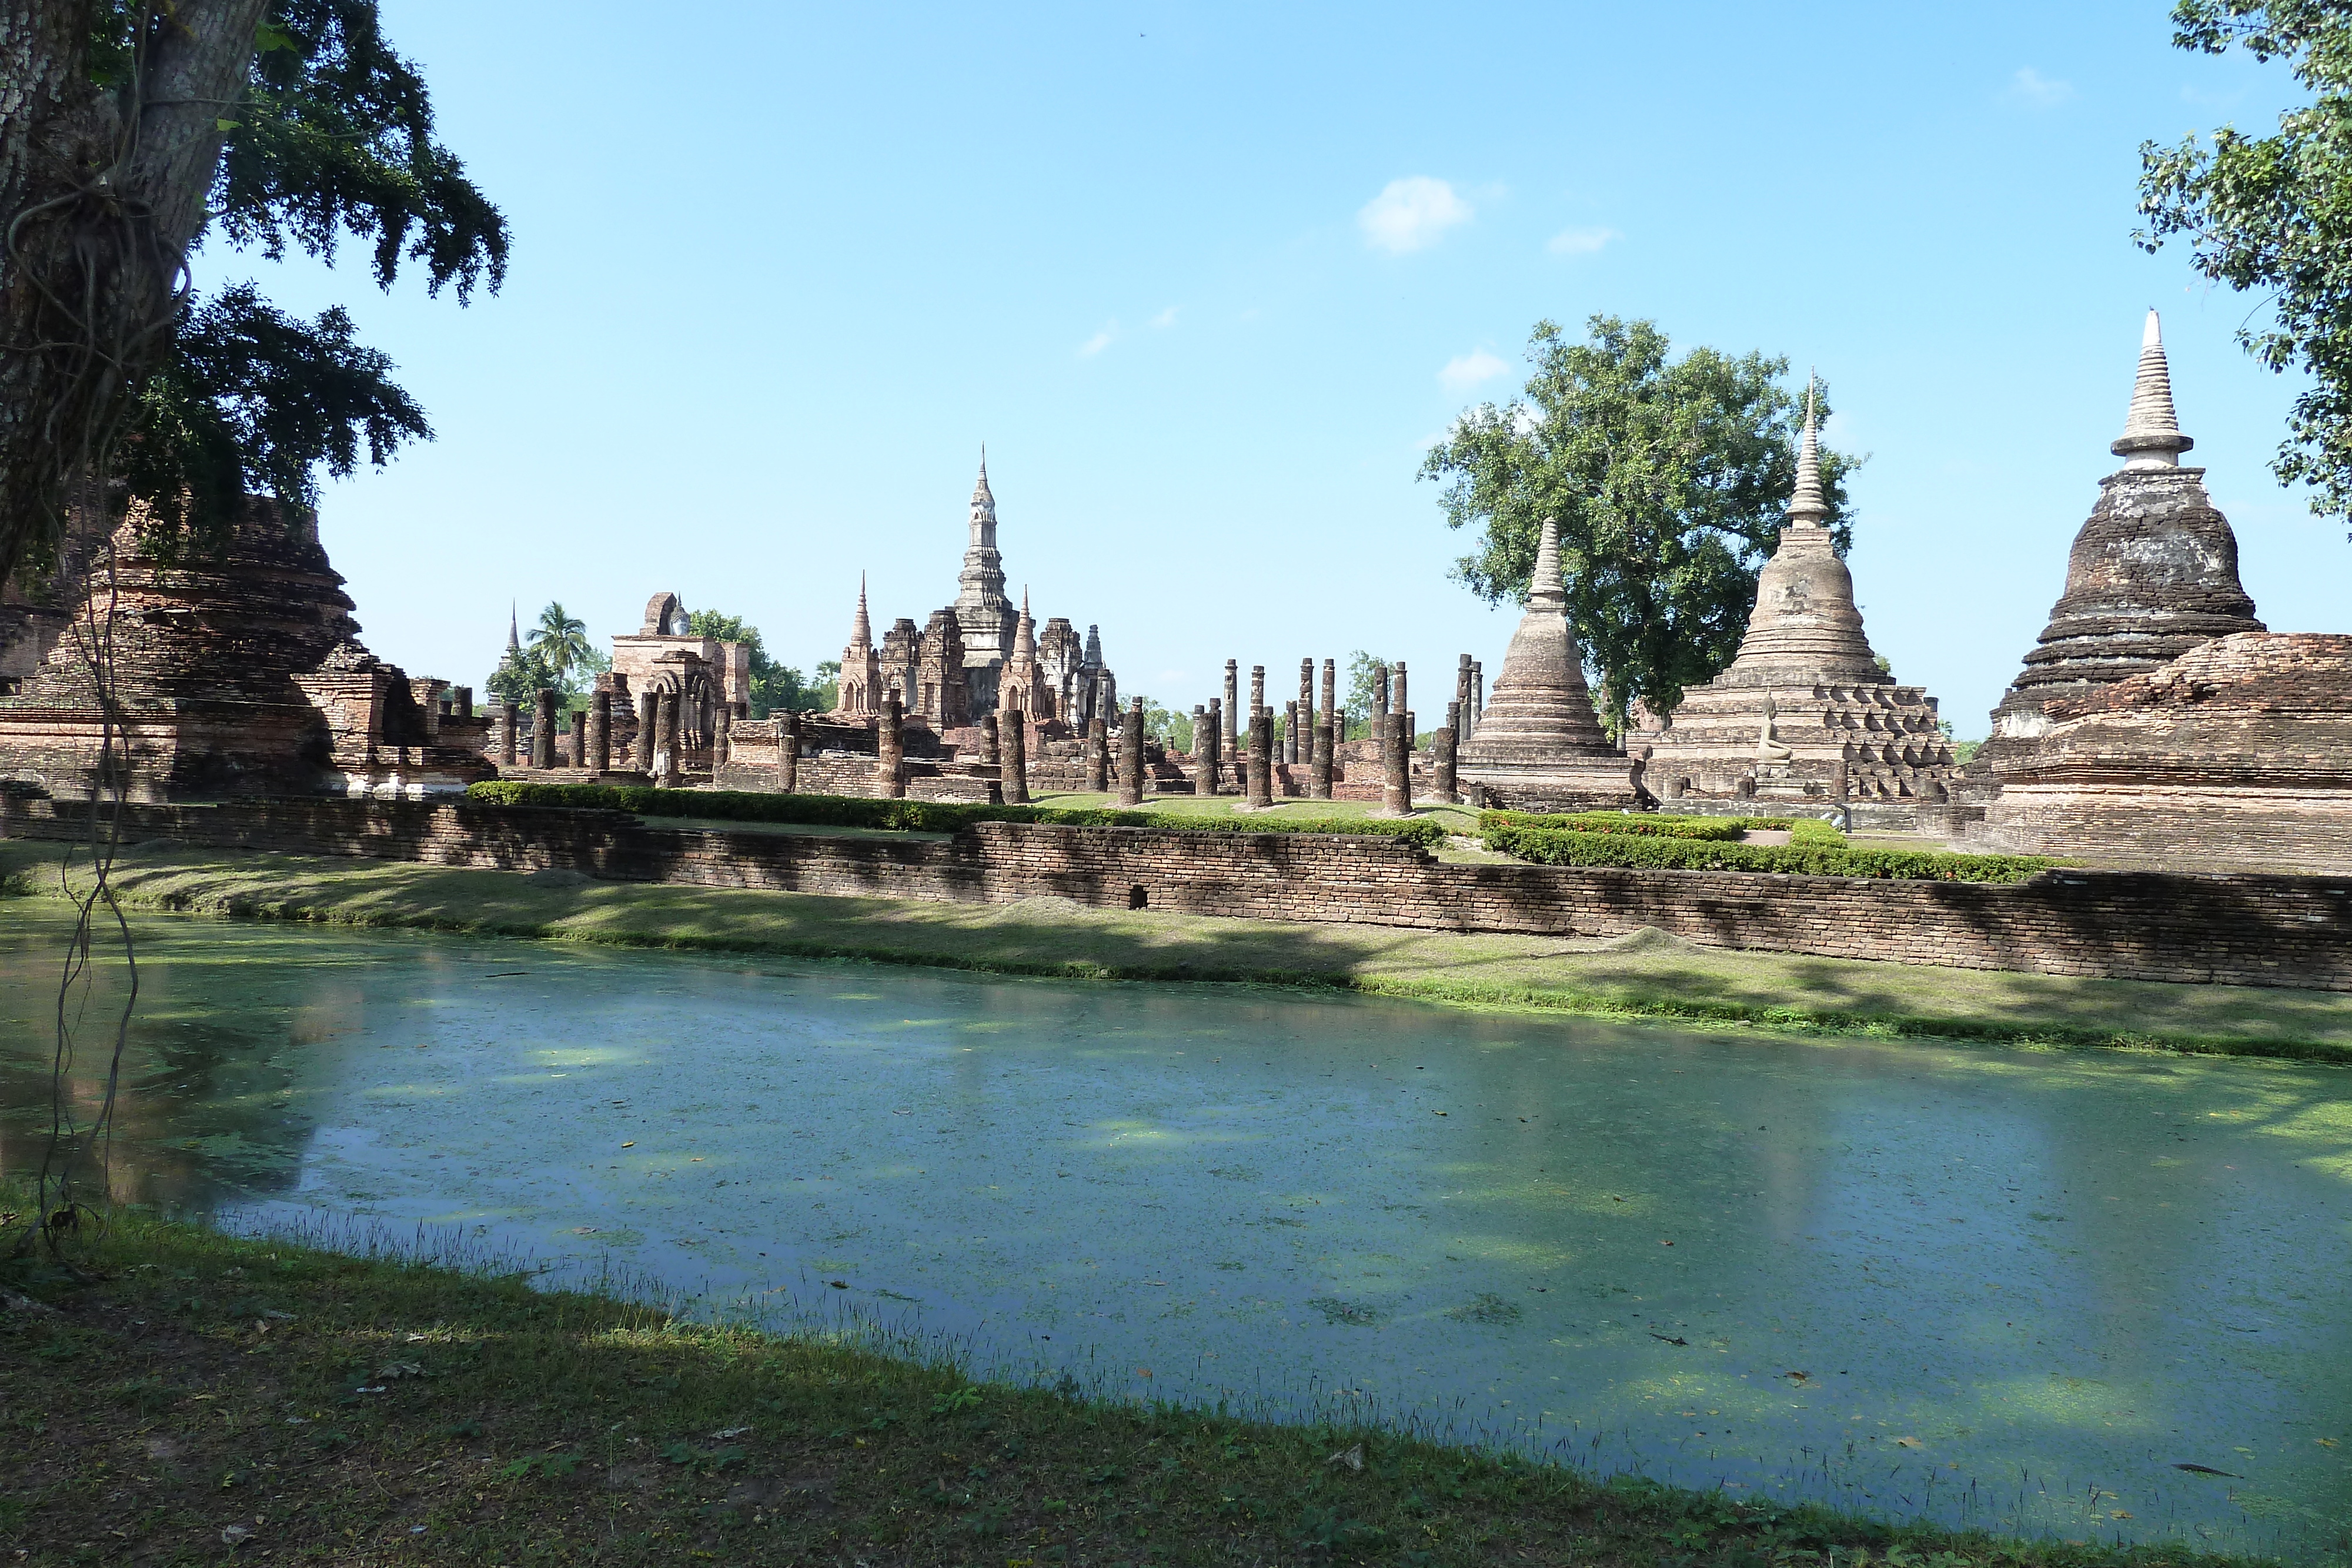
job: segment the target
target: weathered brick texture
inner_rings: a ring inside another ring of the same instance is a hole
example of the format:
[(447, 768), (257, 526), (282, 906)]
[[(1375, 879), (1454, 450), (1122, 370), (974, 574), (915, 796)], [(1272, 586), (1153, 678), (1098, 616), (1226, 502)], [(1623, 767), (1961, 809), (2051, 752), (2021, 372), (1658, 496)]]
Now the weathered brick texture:
[[(126, 839), (513, 870), (575, 869), (606, 880), (982, 902), (1051, 894), (1105, 908), (1146, 907), (1209, 915), (1475, 932), (1606, 936), (1653, 926), (1702, 945), (1919, 964), (2095, 977), (2352, 990), (2352, 879), (2062, 870), (2014, 885), (1439, 862), (1415, 845), (1384, 838), (982, 823), (948, 841), (662, 828), (617, 813), (429, 802), (301, 800), (127, 807)], [(10, 837), (80, 837), (84, 807), (0, 796), (0, 827)]]

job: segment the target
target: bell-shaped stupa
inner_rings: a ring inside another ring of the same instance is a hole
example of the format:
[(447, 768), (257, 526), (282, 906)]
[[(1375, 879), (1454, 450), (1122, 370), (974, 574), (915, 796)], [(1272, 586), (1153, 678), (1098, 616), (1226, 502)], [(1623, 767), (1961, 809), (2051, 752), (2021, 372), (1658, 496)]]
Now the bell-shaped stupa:
[(2102, 496), (2072, 545), (2064, 591), (2011, 688), (1992, 715), (1990, 738), (1966, 771), (1976, 781), (2023, 763), (2049, 727), (2045, 704), (2080, 701), (2095, 689), (2156, 669), (2210, 639), (2264, 629), (2240, 581), (2235, 536), (2202, 486), (2203, 468), (2182, 466), (2178, 456), (2194, 444), (2178, 426), (2157, 311), (2149, 310), (2124, 434), (2110, 445), (2125, 465), (2101, 481)]
[(1582, 671), (1581, 652), (1568, 624), (1557, 522), (1546, 519), (1522, 618), (1511, 639), (1476, 727), (1458, 755), (1458, 769), (1464, 779), (1484, 787), (1486, 800), (1506, 807), (1544, 810), (1622, 806), (1635, 799), (1632, 762), (1609, 741), (1600, 725)]
[(1670, 716), (1635, 728), (1628, 747), (1649, 749), (1644, 783), (1668, 800), (1755, 795), (1776, 799), (1941, 799), (1952, 760), (1938, 724), (1936, 702), (1918, 688), (1899, 685), (1882, 668), (1864, 633), (1848, 569), (1835, 551), (1822, 481), (1815, 404), (1811, 386), (1790, 502), (1774, 555), (1759, 573), (1755, 607), (1735, 661), (1712, 681), (1689, 690)]

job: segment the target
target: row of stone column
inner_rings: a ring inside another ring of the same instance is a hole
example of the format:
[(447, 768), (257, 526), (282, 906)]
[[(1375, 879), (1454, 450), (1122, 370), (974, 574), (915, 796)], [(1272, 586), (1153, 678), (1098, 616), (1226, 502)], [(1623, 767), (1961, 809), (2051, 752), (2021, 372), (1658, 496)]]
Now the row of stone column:
[[(599, 689), (591, 695), (589, 707), (573, 715), (562, 763), (558, 761), (556, 721), (557, 693), (544, 687), (535, 693), (530, 767), (548, 771), (562, 766), (603, 774), (613, 770), (612, 693)], [(636, 771), (653, 776), (658, 784), (676, 786), (681, 770), (679, 700), (676, 692), (640, 693), (638, 722), (628, 764)], [(498, 716), (498, 744), (501, 765), (517, 766), (520, 749), (516, 705), (500, 703)], [(731, 755), (731, 710), (723, 706), (718, 711), (713, 765), (723, 766)]]

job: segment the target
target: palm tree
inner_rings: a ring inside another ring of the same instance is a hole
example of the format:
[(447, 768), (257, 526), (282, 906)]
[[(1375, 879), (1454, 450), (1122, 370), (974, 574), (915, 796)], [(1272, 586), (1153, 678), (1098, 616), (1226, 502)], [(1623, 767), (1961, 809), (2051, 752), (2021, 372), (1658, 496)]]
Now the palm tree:
[(585, 632), (584, 622), (568, 614), (559, 601), (551, 601), (541, 612), (532, 632), (527, 637), (528, 644), (543, 657), (550, 669), (562, 678), (576, 664), (584, 664), (593, 657), (593, 651)]

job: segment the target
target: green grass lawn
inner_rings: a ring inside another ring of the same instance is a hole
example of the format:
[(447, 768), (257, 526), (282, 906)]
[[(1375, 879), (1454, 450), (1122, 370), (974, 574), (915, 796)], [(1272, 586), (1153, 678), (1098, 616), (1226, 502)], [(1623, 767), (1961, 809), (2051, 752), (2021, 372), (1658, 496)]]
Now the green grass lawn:
[(27, 1565), (278, 1562), (511, 1565), (605, 1563), (1045, 1564), (1674, 1564), (1680, 1568), (2078, 1568), (2224, 1563), (2177, 1549), (2125, 1551), (1904, 1530), (1627, 1479), (1613, 1483), (1362, 1427), (1265, 1425), (1192, 1410), (1096, 1402), (1075, 1393), (971, 1384), (950, 1365), (872, 1353), (829, 1334), (782, 1337), (694, 1323), (604, 1297), (530, 1291), (521, 1280), (332, 1254), (281, 1241), (246, 1240), (129, 1212), (76, 1249), (72, 1271), (20, 1256), (0, 1263), (0, 1415), (9, 1439), (0, 1548)]
[[(1117, 979), (1271, 982), (1338, 987), (1454, 1004), (1683, 1019), (1711, 1026), (2166, 1048), (2352, 1061), (2352, 996), (2324, 991), (2162, 984), (1895, 965), (1702, 947), (1652, 931), (1608, 941), (1222, 919), (1150, 911), (1097, 910), (1051, 898), (984, 904), (624, 883), (404, 863), (141, 846), (124, 856), (117, 882), (129, 906), (214, 915), (434, 929), (621, 945), (859, 958), (1015, 974)], [(60, 845), (0, 841), (0, 883), (23, 894), (55, 893)]]

